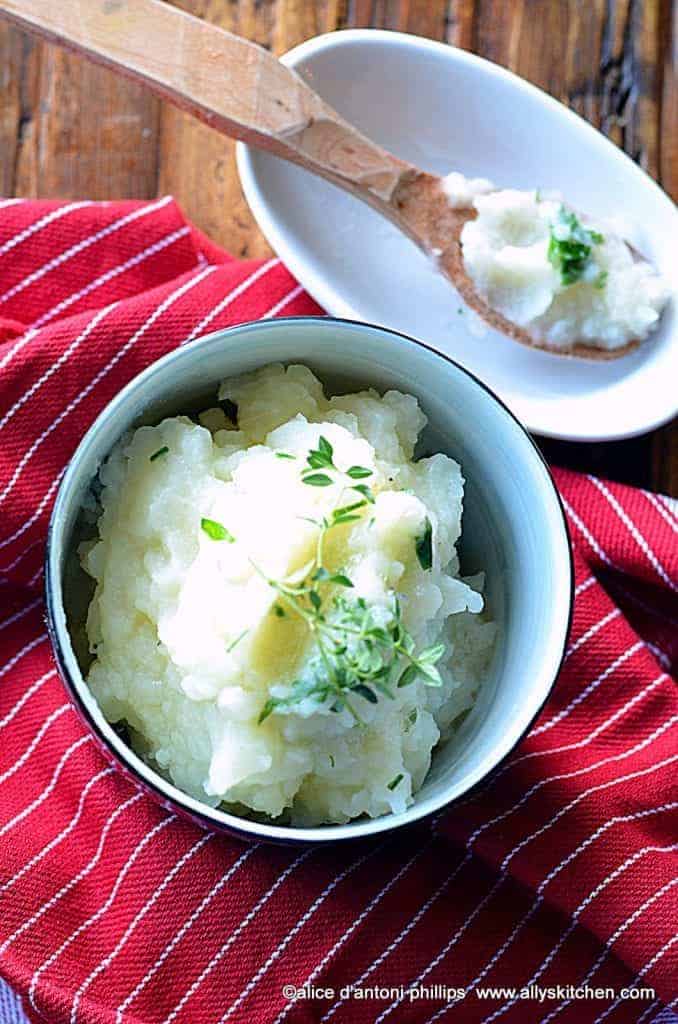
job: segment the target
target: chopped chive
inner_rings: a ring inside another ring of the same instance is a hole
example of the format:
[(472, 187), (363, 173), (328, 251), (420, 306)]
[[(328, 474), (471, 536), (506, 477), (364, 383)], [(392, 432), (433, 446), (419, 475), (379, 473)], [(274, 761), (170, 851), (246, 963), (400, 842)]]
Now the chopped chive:
[(201, 522), (201, 528), (212, 540), (219, 541), (226, 541), (229, 543), (235, 543), (235, 538), (225, 526), (214, 520), (202, 517)]
[(275, 452), (275, 456), (280, 459), (291, 460), (295, 460), (296, 456), (292, 454), (285, 452)]
[(432, 567), (433, 554), (432, 549), (432, 525), (429, 518), (426, 516), (425, 523), (424, 533), (415, 539), (415, 548), (417, 557), (421, 566), (424, 571), (429, 571)]
[(151, 455), (150, 454), (149, 461), (152, 462), (158, 458), (168, 453), (169, 451), (169, 447), (165, 445), (160, 448)]
[(231, 653), (233, 650), (240, 642), (245, 636), (249, 630), (246, 628), (232, 641), (227, 645), (226, 649), (227, 653)]
[(392, 781), (388, 784), (387, 788), (391, 791), (395, 790), (400, 783), (404, 777), (402, 773), (398, 773)]

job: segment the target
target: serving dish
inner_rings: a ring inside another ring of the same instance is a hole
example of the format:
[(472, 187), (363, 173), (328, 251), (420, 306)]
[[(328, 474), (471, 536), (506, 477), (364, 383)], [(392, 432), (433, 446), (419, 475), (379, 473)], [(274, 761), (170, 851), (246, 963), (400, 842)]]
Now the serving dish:
[[(64, 475), (53, 510), (47, 547), (46, 586), (50, 635), (62, 677), (78, 709), (109, 755), (160, 800), (206, 827), (269, 840), (318, 841), (363, 837), (413, 822), (440, 809), (481, 781), (514, 748), (546, 701), (561, 663), (569, 626), (572, 601), (572, 570), (568, 537), (560, 501), (545, 463), (525, 430), (489, 390), (458, 365), (422, 343), (375, 326), (325, 318), (288, 318), (246, 324), (215, 333), (168, 354), (137, 377), (109, 404), (84, 437)], [(462, 571), (487, 570), (487, 604), (500, 629), (489, 677), (474, 708), (452, 740), (435, 752), (432, 769), (413, 803), (403, 814), (312, 828), (297, 828), (248, 820), (208, 806), (183, 793), (146, 765), (104, 718), (84, 680), (75, 652), (72, 631), (83, 597), (73, 572), (77, 525), (84, 497), (102, 461), (126, 428), (153, 422), (213, 399), (219, 381), (273, 362), (306, 364), (335, 392), (370, 385), (381, 391), (394, 388), (416, 394), (429, 419), (423, 442), (428, 451), (443, 451), (460, 461), (467, 482), (461, 555)]]
[[(671, 378), (678, 351), (675, 302), (665, 311), (659, 331), (634, 352), (610, 363), (592, 363), (519, 347), (483, 324), (460, 303), (450, 302), (450, 290), (425, 257), (367, 207), (298, 168), (238, 144), (238, 166), (245, 195), (265, 236), (306, 289), (332, 314), (379, 323), (426, 340), (470, 369), (495, 390), (530, 430), (548, 436), (581, 441), (599, 441), (633, 436), (660, 425), (678, 413), (678, 398)], [(489, 176), (501, 187), (560, 189), (575, 206), (605, 220), (623, 215), (623, 234), (676, 285), (675, 239), (678, 235), (678, 213), (670, 199), (633, 162), (586, 122), (533, 86), (492, 63), (452, 47), (404, 34), (367, 30), (349, 30), (311, 39), (282, 58), (302, 75), (323, 98), (369, 136), (399, 156), (435, 173), (457, 170), (469, 176)]]

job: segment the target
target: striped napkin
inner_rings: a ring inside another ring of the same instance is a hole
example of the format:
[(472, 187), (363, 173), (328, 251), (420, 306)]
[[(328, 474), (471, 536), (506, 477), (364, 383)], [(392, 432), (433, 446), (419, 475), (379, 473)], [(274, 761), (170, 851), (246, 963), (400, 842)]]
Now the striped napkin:
[[(667, 1022), (675, 994), (677, 847), (675, 832), (678, 699), (671, 673), (678, 659), (678, 508), (666, 497), (556, 470), (575, 548), (576, 601), (569, 652), (553, 695), (530, 735), (488, 783), (436, 820), (384, 839), (320, 850), (250, 844), (200, 831), (149, 799), (107, 762), (79, 721), (57, 676), (45, 630), (41, 566), (49, 513), (64, 466), (85, 430), (121, 386), (167, 350), (220, 327), (259, 317), (320, 312), (278, 260), (235, 262), (192, 228), (170, 197), (147, 203), (0, 201), (0, 974), (19, 996), (29, 1020), (60, 1024), (170, 1024), (276, 1024), (474, 1021)], [(6, 1020), (18, 1010), (3, 985)]]

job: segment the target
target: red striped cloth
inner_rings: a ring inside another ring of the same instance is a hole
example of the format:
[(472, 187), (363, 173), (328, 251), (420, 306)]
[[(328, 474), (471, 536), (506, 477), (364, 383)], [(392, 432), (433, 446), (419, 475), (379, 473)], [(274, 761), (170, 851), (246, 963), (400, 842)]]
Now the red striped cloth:
[[(2, 201), (0, 211), (0, 974), (20, 993), (32, 1021), (255, 1023), (467, 1021), (650, 1021), (665, 1013), (674, 993), (676, 881), (675, 815), (676, 691), (670, 672), (678, 656), (678, 561), (676, 504), (660, 496), (557, 470), (575, 547), (577, 595), (569, 654), (551, 700), (529, 736), (494, 779), (437, 821), (380, 841), (319, 850), (253, 845), (201, 832), (154, 803), (107, 763), (79, 722), (56, 675), (45, 631), (41, 563), (49, 512), (63, 467), (88, 425), (124, 383), (169, 349), (208, 330), (263, 316), (319, 312), (279, 262), (235, 262), (192, 229), (170, 198), (150, 203), (73, 203)], [(523, 986), (611, 988), (615, 996), (568, 999), (568, 992), (482, 994), (483, 986)], [(307, 985), (335, 991), (289, 1003), (282, 987)], [(397, 986), (439, 987), (428, 998), (400, 997)], [(463, 1002), (450, 1003), (441, 988), (468, 990)], [(651, 997), (622, 998), (628, 987), (655, 989)], [(357, 987), (363, 998), (342, 993), (343, 986)]]

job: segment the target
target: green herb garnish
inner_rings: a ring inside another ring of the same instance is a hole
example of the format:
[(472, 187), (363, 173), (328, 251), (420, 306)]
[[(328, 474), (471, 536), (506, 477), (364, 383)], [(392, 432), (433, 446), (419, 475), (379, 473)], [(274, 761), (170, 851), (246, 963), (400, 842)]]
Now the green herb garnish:
[(276, 604), (273, 609), (276, 616), (282, 618), (286, 616), (286, 612), (282, 606), (278, 604)]
[(270, 697), (259, 715), (259, 723), (264, 722), (274, 711), (295, 706), (310, 697), (320, 704), (330, 702), (330, 711), (339, 712), (347, 708), (358, 724), (363, 722), (354, 704), (354, 698), (359, 697), (376, 705), (380, 696), (395, 699), (391, 687), (395, 679), (397, 687), (408, 685), (420, 677), (426, 685), (441, 686), (441, 679), (435, 664), (445, 652), (442, 644), (416, 652), (414, 641), (403, 625), (398, 602), (386, 616), (381, 608), (378, 613), (362, 598), (350, 600), (338, 595), (328, 601), (317, 589), (304, 586), (293, 588), (269, 579), (270, 586), (282, 589), (285, 600), (293, 611), (305, 620), (315, 639), (318, 653), (310, 662), (306, 674), (292, 683), (286, 697)]
[(230, 543), (235, 543), (235, 538), (225, 526), (214, 520), (207, 518), (201, 518), (201, 528), (212, 540), (219, 541), (226, 541)]
[(314, 486), (331, 486), (333, 482), (332, 478), (326, 474), (318, 473), (312, 473), (303, 477), (303, 483)]
[[(314, 639), (317, 653), (309, 660), (304, 676), (293, 681), (285, 697), (269, 697), (258, 718), (262, 724), (273, 712), (292, 707), (309, 698), (337, 713), (347, 709), (358, 723), (363, 723), (354, 702), (359, 697), (369, 703), (377, 703), (380, 696), (394, 700), (392, 685), (403, 687), (419, 679), (428, 685), (441, 686), (441, 679), (436, 664), (445, 652), (441, 644), (416, 652), (414, 640), (404, 627), (399, 601), (395, 601), (392, 608), (371, 607), (363, 597), (351, 598), (327, 590), (331, 588), (353, 589), (353, 582), (345, 572), (332, 570), (324, 564), (323, 545), (328, 532), (340, 525), (361, 519), (361, 511), (375, 500), (368, 485), (348, 482), (372, 475), (372, 470), (355, 466), (343, 474), (334, 463), (332, 445), (321, 436), (317, 449), (310, 450), (302, 476), (302, 481), (316, 487), (332, 483), (342, 484), (337, 507), (319, 520), (305, 519), (318, 529), (315, 556), (304, 570), (304, 578), (293, 582), (269, 578), (252, 562), (255, 569), (278, 594), (279, 600), (274, 606), (275, 615), (295, 614), (304, 621)], [(360, 500), (341, 505), (342, 497), (348, 491), (359, 492)]]
[(548, 260), (560, 274), (562, 284), (566, 286), (573, 284), (582, 278), (591, 261), (593, 245), (601, 245), (605, 238), (599, 232), (584, 228), (574, 213), (561, 205), (556, 220), (550, 224), (550, 237), (548, 249)]
[(163, 446), (152, 454), (149, 458), (149, 461), (152, 462), (158, 458), (163, 456), (169, 452), (169, 446)]
[(607, 270), (602, 270), (598, 275), (594, 283), (594, 286), (596, 289), (603, 290), (606, 286), (609, 274)]
[(292, 454), (285, 452), (276, 452), (275, 455), (278, 459), (291, 460), (295, 460), (296, 456)]
[(427, 516), (425, 522), (424, 533), (415, 539), (415, 546), (417, 557), (421, 566), (424, 571), (430, 570), (432, 567), (433, 556), (432, 543), (432, 524)]
[[(372, 470), (358, 465), (351, 466), (343, 473), (338, 469), (333, 460), (334, 456), (333, 446), (327, 439), (321, 436), (318, 442), (318, 448), (310, 450), (306, 460), (307, 464), (303, 471), (302, 478), (303, 483), (313, 486), (325, 487), (342, 482), (342, 477), (352, 480), (362, 480), (372, 475)], [(374, 497), (369, 487), (365, 484), (346, 484), (348, 488), (357, 491), (369, 502), (374, 503)], [(331, 476), (327, 471), (333, 472), (336, 476)], [(316, 470), (324, 470), (327, 472), (316, 472)]]
[(388, 782), (387, 788), (391, 791), (395, 790), (400, 783), (404, 777), (402, 773), (399, 773), (389, 784)]

